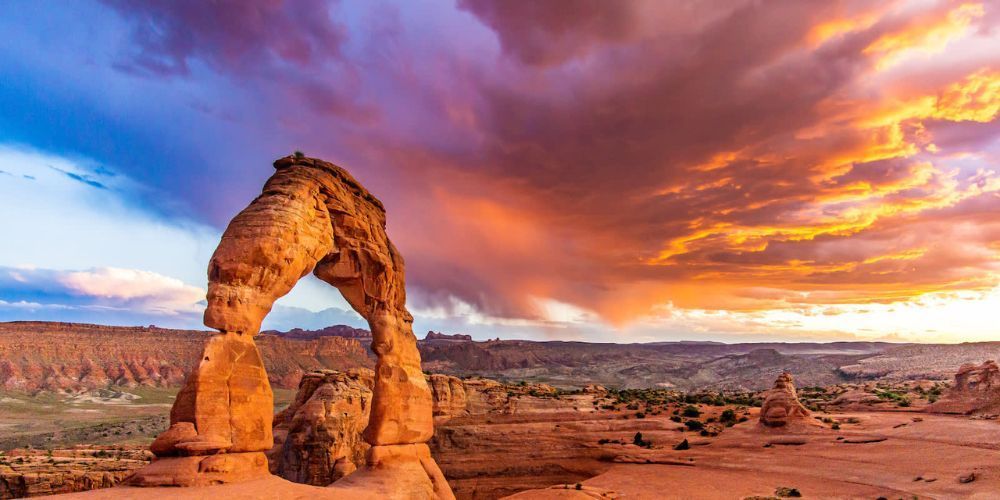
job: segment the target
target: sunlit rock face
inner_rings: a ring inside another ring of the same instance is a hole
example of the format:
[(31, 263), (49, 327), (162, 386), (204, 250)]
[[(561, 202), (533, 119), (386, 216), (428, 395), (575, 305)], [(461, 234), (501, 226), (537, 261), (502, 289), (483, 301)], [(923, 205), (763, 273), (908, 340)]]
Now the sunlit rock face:
[(760, 424), (766, 427), (775, 428), (786, 427), (798, 423), (812, 423), (813, 420), (809, 411), (799, 402), (793, 382), (792, 374), (784, 371), (776, 380), (772, 389), (766, 391), (760, 413)]
[(241, 480), (268, 473), (263, 451), (271, 450), (273, 398), (254, 338), (276, 299), (288, 293), (300, 278), (310, 272), (338, 289), (353, 308), (368, 321), (373, 338), (372, 348), (377, 358), (365, 441), (373, 447), (367, 451), (367, 470), (359, 471), (343, 488), (422, 497), (453, 497), (426, 444), (433, 434), (433, 407), (431, 393), (422, 372), (410, 315), (405, 306), (404, 261), (386, 235), (384, 206), (346, 171), (328, 162), (296, 155), (279, 159), (260, 196), (231, 221), (209, 263), (205, 324), (222, 332), (209, 340), (197, 370), (189, 376), (172, 412), (171, 428), (159, 438), (156, 449), (163, 458), (134, 476), (133, 485), (193, 485)]
[(328, 370), (304, 374), (293, 404), (275, 416), (274, 426), (275, 446), (268, 455), (272, 473), (294, 482), (322, 486), (326, 486), (364, 466), (366, 455), (371, 446), (361, 438), (369, 420), (374, 382), (374, 372), (363, 368), (343, 372)]
[(947, 391), (941, 399), (928, 407), (929, 412), (966, 414), (977, 413), (993, 413), (1000, 409), (1000, 368), (995, 361), (989, 360), (979, 365), (968, 363), (961, 366), (956, 373), (953, 386)]

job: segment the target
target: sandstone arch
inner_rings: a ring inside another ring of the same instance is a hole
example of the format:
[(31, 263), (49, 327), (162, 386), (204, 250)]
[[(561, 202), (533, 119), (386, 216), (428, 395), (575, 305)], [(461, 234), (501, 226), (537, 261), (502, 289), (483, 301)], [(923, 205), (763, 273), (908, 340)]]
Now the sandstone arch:
[[(385, 233), (385, 207), (344, 169), (317, 159), (289, 156), (274, 162), (275, 171), (258, 197), (232, 220), (210, 262), (205, 325), (221, 331), (208, 342), (198, 369), (188, 378), (171, 411), (171, 428), (158, 438), (151, 449), (162, 458), (136, 475), (133, 485), (198, 485), (239, 480), (261, 473), (261, 452), (272, 446), (273, 397), (253, 338), (276, 299), (288, 293), (299, 279), (310, 273), (339, 289), (350, 305), (368, 321), (373, 335), (372, 347), (377, 356), (375, 385), (366, 441), (371, 444), (367, 468), (334, 485), (349, 489), (370, 487), (389, 494), (394, 487), (442, 498), (454, 497), (425, 444), (433, 434), (431, 394), (422, 372), (410, 315), (405, 306), (404, 261)], [(396, 477), (382, 478), (393, 469)]]

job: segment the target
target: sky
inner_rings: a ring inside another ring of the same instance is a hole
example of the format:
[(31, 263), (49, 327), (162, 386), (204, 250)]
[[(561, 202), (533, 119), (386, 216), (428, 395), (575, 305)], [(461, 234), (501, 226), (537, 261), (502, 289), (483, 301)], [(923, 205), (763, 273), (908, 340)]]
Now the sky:
[[(428, 329), (485, 337), (634, 342), (680, 340), (756, 341), (877, 340), (917, 342), (1000, 341), (1000, 3), (985, 1), (577, 1), (573, 2), (241, 0), (118, 0), (59, 2), (8, 0), (0, 9), (0, 320), (52, 320), (201, 328), (207, 263), (228, 221), (259, 193), (275, 159), (297, 150), (344, 166), (386, 204), (389, 234), (407, 262), (408, 301), (419, 336)], [(264, 328), (365, 325), (334, 290), (310, 276), (277, 303)]]

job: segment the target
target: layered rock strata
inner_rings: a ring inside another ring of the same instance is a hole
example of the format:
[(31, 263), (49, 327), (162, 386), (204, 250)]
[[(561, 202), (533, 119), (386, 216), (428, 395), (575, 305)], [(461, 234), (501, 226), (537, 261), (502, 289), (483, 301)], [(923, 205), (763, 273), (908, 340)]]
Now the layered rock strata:
[[(369, 422), (363, 436), (370, 445), (365, 469), (346, 478), (345, 495), (354, 490), (388, 496), (448, 498), (454, 497), (425, 444), (433, 434), (432, 397), (420, 366), (420, 357), (412, 330), (412, 317), (405, 307), (404, 261), (385, 233), (385, 207), (346, 171), (328, 162), (297, 156), (276, 160), (276, 170), (255, 200), (232, 220), (209, 264), (205, 324), (220, 331), (223, 341), (210, 341), (197, 372), (190, 377), (175, 407), (194, 401), (193, 412), (177, 412), (192, 421), (178, 420), (160, 439), (160, 456), (180, 455), (155, 462), (138, 474), (136, 484), (182, 484), (190, 482), (184, 474), (195, 473), (196, 481), (227, 482), (262, 473), (257, 458), (272, 446), (260, 447), (271, 438), (270, 390), (262, 368), (255, 373), (253, 359), (260, 357), (252, 340), (276, 299), (288, 293), (299, 279), (309, 272), (337, 288), (356, 312), (367, 320), (373, 338), (371, 348), (377, 357)], [(232, 371), (211, 359), (218, 354), (213, 349), (234, 357)]]

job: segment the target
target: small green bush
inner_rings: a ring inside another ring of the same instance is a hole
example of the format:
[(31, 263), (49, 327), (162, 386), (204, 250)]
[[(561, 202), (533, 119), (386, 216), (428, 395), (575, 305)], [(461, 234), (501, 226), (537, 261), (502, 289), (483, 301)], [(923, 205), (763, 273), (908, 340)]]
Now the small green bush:
[(684, 424), (689, 430), (696, 431), (702, 430), (704, 427), (703, 423), (697, 420), (687, 420)]

